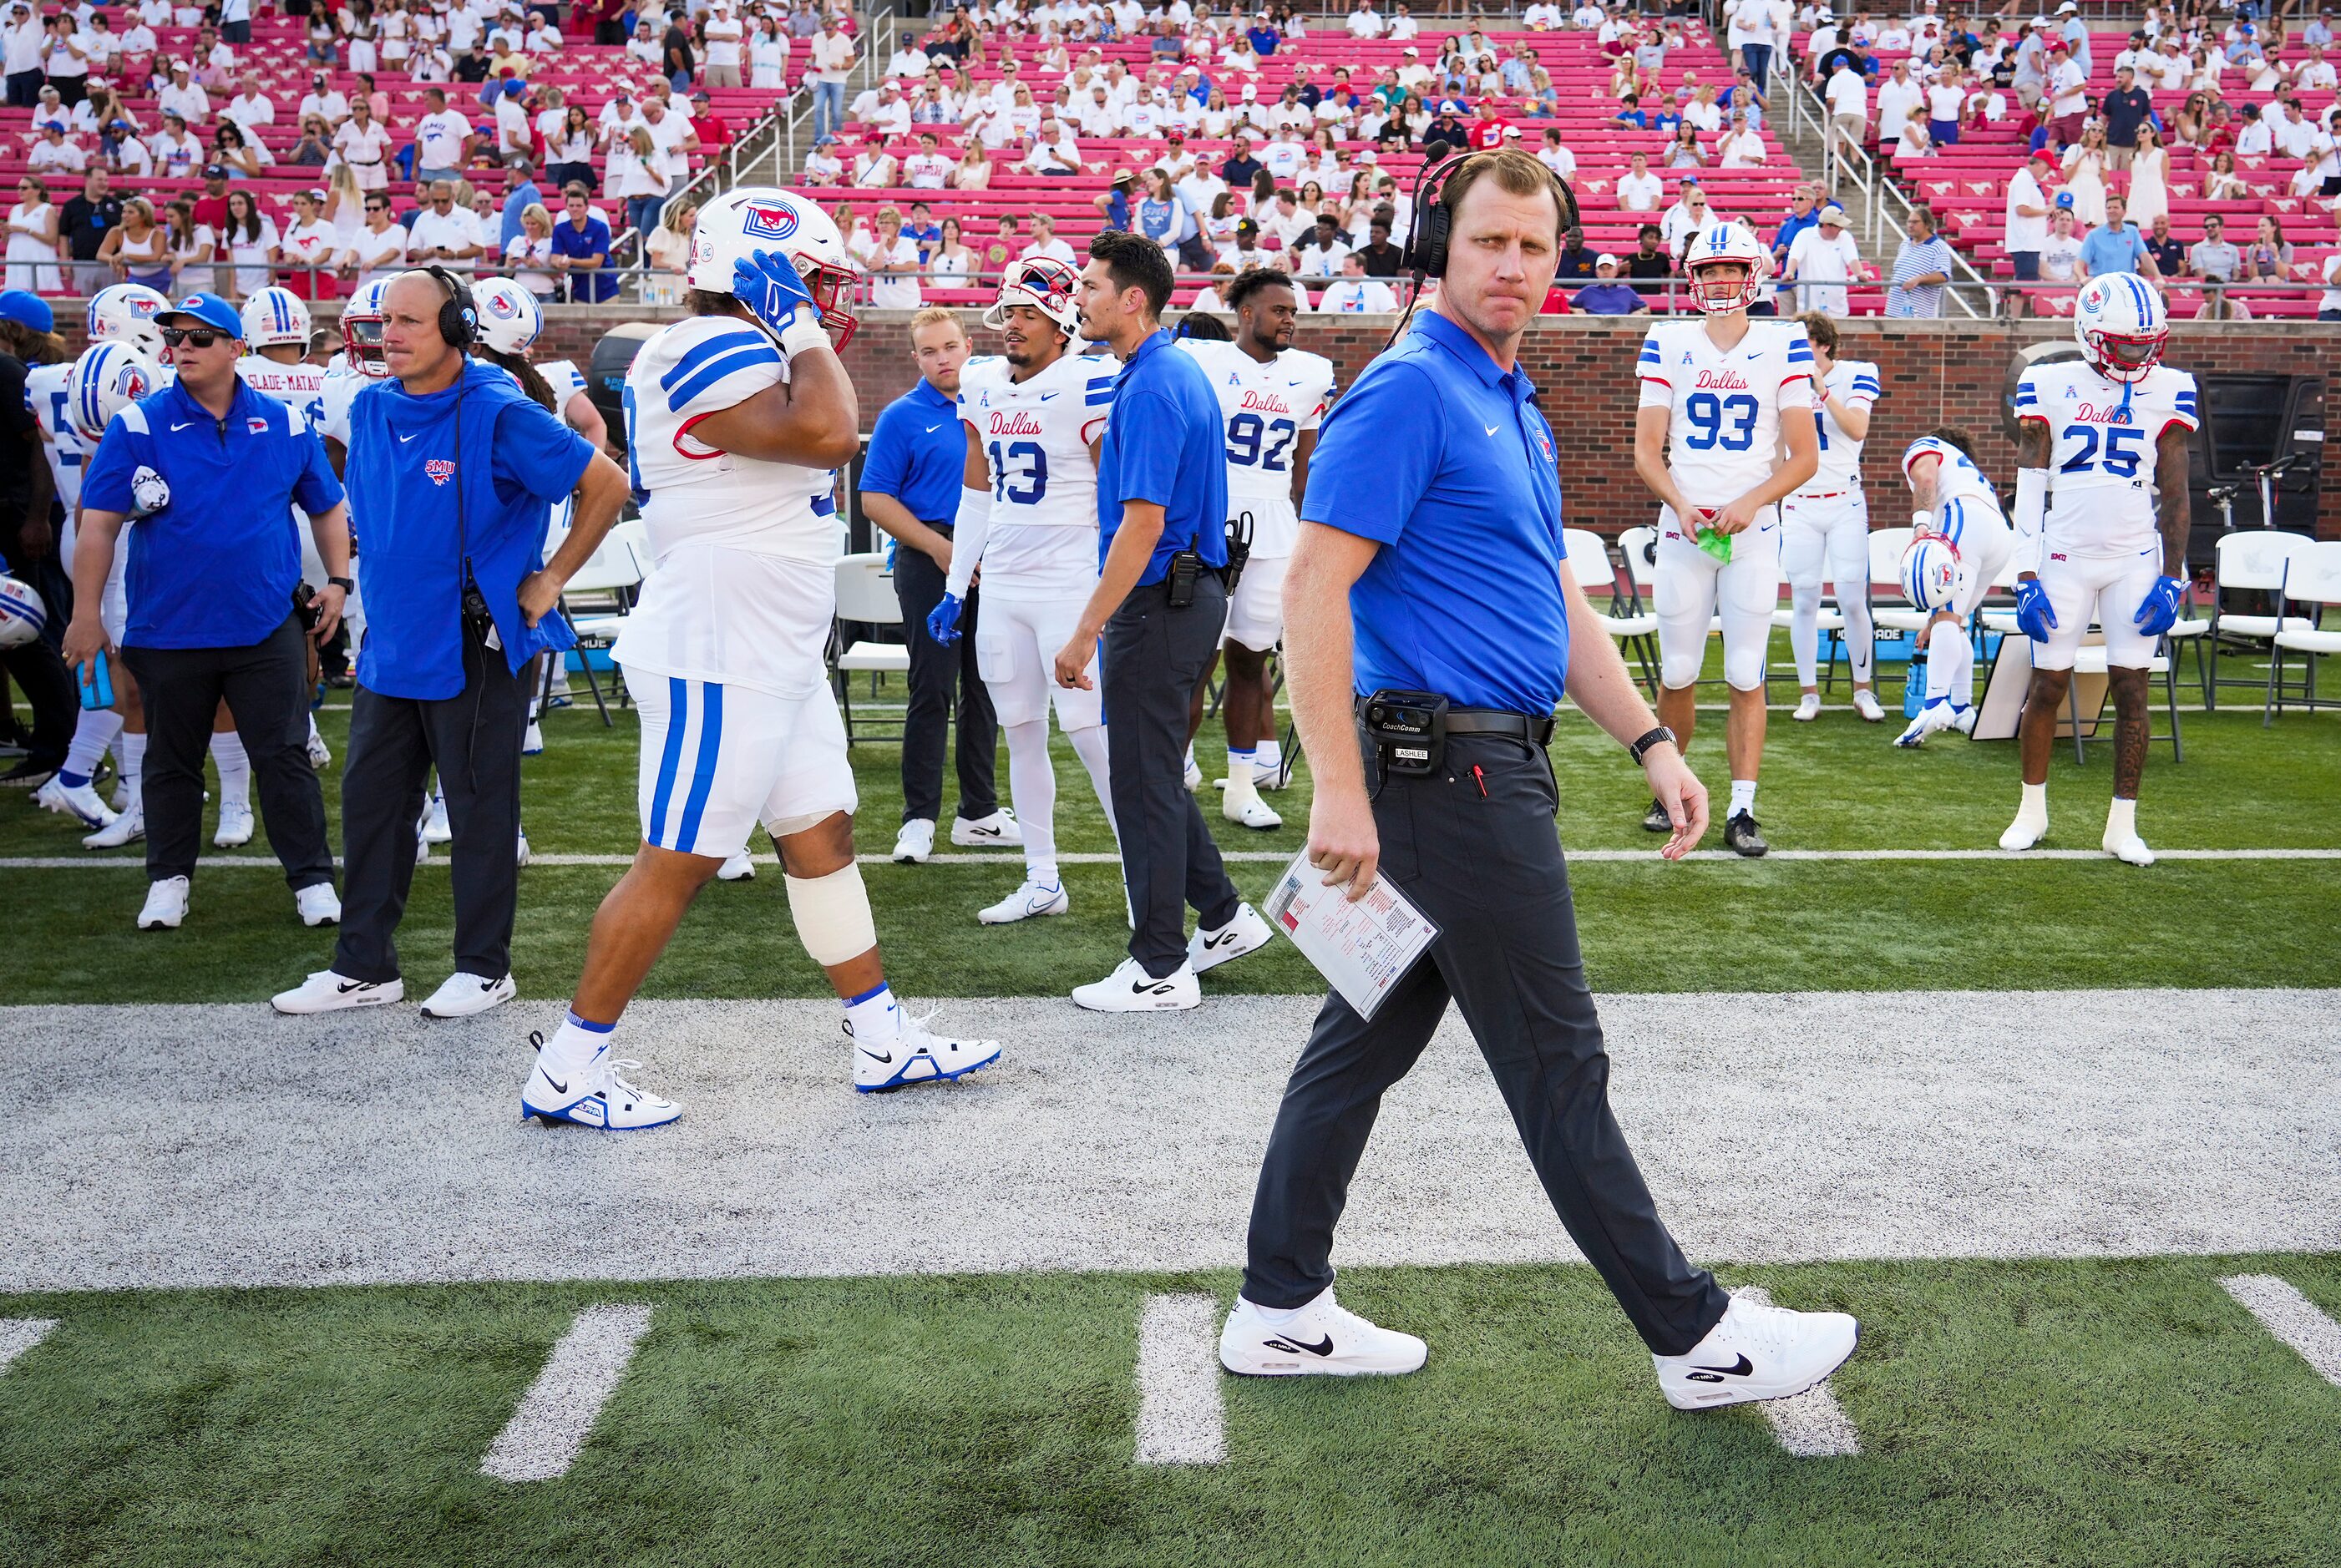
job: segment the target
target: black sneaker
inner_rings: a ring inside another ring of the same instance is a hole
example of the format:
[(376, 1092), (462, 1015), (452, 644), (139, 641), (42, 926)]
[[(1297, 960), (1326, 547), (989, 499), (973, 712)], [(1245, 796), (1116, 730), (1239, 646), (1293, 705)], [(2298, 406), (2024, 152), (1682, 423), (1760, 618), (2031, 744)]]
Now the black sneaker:
[(1642, 820), (1642, 825), (1646, 830), (1659, 833), (1672, 833), (1674, 825), (1664, 805), (1654, 797), (1649, 809)]
[(1723, 839), (1727, 848), (1744, 858), (1760, 858), (1768, 852), (1768, 844), (1762, 837), (1751, 812), (1744, 809), (1729, 817), (1726, 824)]

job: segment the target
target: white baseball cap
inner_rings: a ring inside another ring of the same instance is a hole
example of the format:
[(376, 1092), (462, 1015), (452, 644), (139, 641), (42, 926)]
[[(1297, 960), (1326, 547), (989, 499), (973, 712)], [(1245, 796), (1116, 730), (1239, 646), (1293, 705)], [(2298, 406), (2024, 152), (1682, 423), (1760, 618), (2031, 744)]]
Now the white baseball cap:
[(1616, 257), (1608, 253), (1597, 253), (1593, 259), (1592, 264), (1596, 271), (1604, 266), (1615, 268), (1619, 264)]

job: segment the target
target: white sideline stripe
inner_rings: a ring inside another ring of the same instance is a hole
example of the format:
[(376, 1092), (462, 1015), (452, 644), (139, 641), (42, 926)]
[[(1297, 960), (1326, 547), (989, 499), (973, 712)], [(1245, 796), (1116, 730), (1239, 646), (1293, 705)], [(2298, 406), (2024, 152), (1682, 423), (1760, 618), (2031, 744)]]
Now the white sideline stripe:
[(2222, 1277), (2219, 1284), (2274, 1335), (2300, 1355), (2321, 1377), (2341, 1388), (2341, 1327), (2293, 1285), (2279, 1277), (2261, 1274)]
[(41, 1343), (58, 1325), (58, 1320), (51, 1318), (0, 1318), (0, 1372), (4, 1372), (20, 1356)]
[(652, 1317), (652, 1308), (646, 1304), (601, 1305), (583, 1310), (552, 1352), (545, 1365), (483, 1457), (480, 1473), (510, 1483), (556, 1479), (567, 1472), (580, 1453), (604, 1404), (618, 1385)]
[(1227, 1459), (1221, 1374), (1217, 1351), (1220, 1307), (1216, 1298), (1202, 1294), (1150, 1295), (1144, 1302), (1140, 1322), (1137, 1378), (1141, 1402), (1136, 1426), (1135, 1462), (1141, 1464), (1217, 1464)]
[[(1825, 1381), (1791, 1398), (1761, 1402), (1760, 1407), (1782, 1448), (1791, 1455), (1805, 1458), (1858, 1455), (1858, 1434)], [(1731, 1293), (1762, 1306), (1774, 1305), (1763, 1286), (1745, 1286)]]

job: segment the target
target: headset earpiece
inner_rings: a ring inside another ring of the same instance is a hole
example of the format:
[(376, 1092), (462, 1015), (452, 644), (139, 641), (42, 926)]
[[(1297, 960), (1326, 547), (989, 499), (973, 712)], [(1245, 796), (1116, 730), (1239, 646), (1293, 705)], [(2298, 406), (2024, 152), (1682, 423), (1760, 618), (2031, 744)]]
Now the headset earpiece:
[[(1401, 258), (1401, 268), (1431, 279), (1442, 279), (1448, 260), (1455, 207), (1445, 193), (1449, 176), (1474, 154), (1469, 151), (1450, 157), (1420, 175), (1413, 201), (1414, 223)], [(1563, 234), (1580, 226), (1579, 211), (1571, 188), (1558, 174), (1547, 168), (1545, 173), (1554, 196)]]
[(443, 343), (457, 349), (468, 349), (477, 339), (477, 312), (469, 289), (445, 267), (435, 264), (423, 269), (439, 283), (447, 294), (438, 312), (438, 331)]

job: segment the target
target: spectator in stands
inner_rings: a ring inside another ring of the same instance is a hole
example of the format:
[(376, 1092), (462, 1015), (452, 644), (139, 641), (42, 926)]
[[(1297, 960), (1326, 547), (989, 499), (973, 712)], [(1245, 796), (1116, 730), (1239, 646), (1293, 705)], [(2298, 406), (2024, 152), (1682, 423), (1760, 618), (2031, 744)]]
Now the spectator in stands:
[(1031, 149), (1021, 165), (1025, 173), (1053, 177), (1074, 177), (1083, 173), (1079, 146), (1071, 127), (1051, 114), (1043, 116)]
[(654, 35), (652, 23), (648, 18), (638, 21), (625, 46), (627, 57), (645, 65), (655, 65), (661, 58), (660, 44)]
[(689, 90), (696, 63), (691, 35), (682, 12), (669, 14), (667, 26), (661, 39), (660, 72), (674, 92), (681, 93)]
[(1649, 171), (1647, 156), (1639, 151), (1629, 154), (1629, 171), (1619, 179), (1617, 186), (1618, 204), (1620, 210), (1631, 213), (1657, 212), (1663, 195), (1663, 183)]
[(1310, 230), (1301, 236), (1290, 252), (1291, 261), (1289, 270), (1300, 276), (1324, 278), (1338, 275), (1343, 260), (1350, 254), (1350, 249), (1341, 241), (1338, 220), (1333, 213), (1319, 213)]
[(2099, 109), (2105, 120), (2110, 167), (2117, 172), (2129, 167), (2142, 126), (2147, 124), (2152, 111), (2150, 93), (2137, 84), (2135, 68), (2125, 66), (2117, 69), (2115, 87), (2104, 95)]
[(2040, 275), (2040, 250), (2048, 232), (2048, 203), (2041, 182), (2047, 176), (2052, 161), (2046, 150), (2035, 150), (2025, 165), (2008, 182), (2004, 212), (2004, 246), (2009, 254), (2017, 281), (2025, 282), (2037, 281)]
[(2091, 122), (2084, 130), (2078, 143), (2066, 149), (2062, 162), (2066, 178), (2066, 194), (2072, 196), (2077, 223), (2086, 231), (2103, 222), (2106, 210), (2105, 175), (2110, 166), (2102, 126)]
[(1760, 93), (1766, 92), (1772, 55), (1776, 41), (1773, 30), (1774, 15), (1768, 0), (1743, 0), (1729, 8), (1727, 41), (1728, 51), (1742, 62)]
[(951, 188), (965, 192), (982, 191), (989, 189), (993, 165), (980, 140), (971, 139), (951, 178)]
[(1948, 283), (1957, 263), (1953, 250), (1937, 234), (1934, 213), (1924, 205), (1914, 207), (1908, 215), (1907, 236), (1898, 249), (1887, 299), (1888, 316), (1908, 319), (1933, 319), (1941, 316), (1943, 286)]
[(2296, 248), (2284, 238), (2280, 218), (2272, 214), (2263, 214), (2257, 219), (2256, 238), (2244, 257), (2244, 273), (2253, 281), (2289, 282)]
[[(1054, 219), (1044, 212), (1036, 212), (1032, 216), (1032, 237), (1029, 243), (1023, 245), (1015, 253), (1019, 257), (1045, 256), (1060, 261), (1070, 266), (1074, 264), (1075, 259), (1071, 245), (1057, 236)], [(1003, 235), (1012, 233), (1012, 220), (1003, 220)]]
[(408, 224), (408, 259), (415, 265), (437, 263), (469, 272), (483, 253), (485, 243), (472, 213), (457, 204), (454, 181), (443, 178), (430, 183), (427, 202)]
[(209, 98), (203, 88), (193, 84), (186, 63), (174, 57), (168, 65), (168, 84), (157, 92), (157, 107), (167, 115), (174, 112), (187, 124), (202, 124), (210, 114)]
[(284, 161), (290, 165), (321, 168), (331, 160), (333, 154), (331, 131), (323, 116), (312, 114), (302, 119), (300, 135)]
[(1619, 281), (1619, 265), (1616, 257), (1604, 253), (1591, 258), (1595, 281), (1578, 290), (1570, 303), (1574, 311), (1599, 315), (1626, 315), (1649, 312), (1648, 303), (1633, 288)]
[(810, 45), (811, 74), (814, 89), (813, 130), (816, 135), (836, 132), (842, 121), (845, 99), (845, 85), (859, 56), (852, 39), (842, 32), (836, 14), (825, 12), (821, 17), (819, 33)]
[(684, 291), (682, 277), (688, 267), (697, 217), (696, 203), (680, 200), (668, 203), (656, 229), (649, 235), (644, 253), (650, 271), (643, 279), (641, 295), (646, 302), (682, 303)]
[(545, 137), (546, 181), (553, 189), (565, 189), (571, 183), (593, 184), (593, 156), (605, 146), (605, 138), (583, 104), (572, 104), (563, 108), (558, 130)]
[(945, 217), (941, 223), (941, 239), (930, 253), (927, 263), (927, 273), (938, 287), (951, 288), (973, 286), (981, 259), (975, 251), (964, 243), (962, 224), (957, 217)]
[(342, 243), (336, 231), (324, 219), (324, 191), (312, 189), (294, 195), (294, 220), (283, 230), (272, 260), (281, 270), (284, 285), (303, 298), (329, 298), (335, 291), (332, 276), (342, 263)]
[(247, 180), (261, 177), (265, 169), (274, 165), (274, 160), (264, 144), (247, 135), (234, 120), (224, 120), (215, 127), (212, 153), (214, 165), (226, 170), (226, 177), (234, 180)]
[(2083, 280), (2080, 259), (2081, 239), (2068, 195), (2060, 194), (2051, 216), (2048, 236), (2042, 242), (2039, 255), (2039, 275), (2042, 282), (2061, 284), (2076, 284)]
[(1339, 313), (1390, 313), (1397, 309), (1396, 298), (1389, 285), (1365, 273), (1362, 258), (1355, 252), (1344, 252), (1340, 263), (1340, 275), (1327, 284), (1315, 307), (1320, 312)]
[(42, 16), (25, 0), (10, 0), (5, 30), (0, 30), (0, 46), (4, 46), (7, 104), (12, 107), (31, 109), (38, 100), (39, 91), (44, 83), (48, 33)]
[(1643, 293), (1658, 293), (1672, 270), (1672, 260), (1662, 246), (1663, 235), (1657, 224), (1645, 223), (1637, 230), (1638, 250), (1627, 259), (1626, 272)]
[(124, 202), (112, 192), (109, 173), (102, 167), (93, 167), (85, 174), (80, 194), (64, 203), (58, 215), (57, 257), (71, 265), (65, 277), (75, 293), (93, 294), (119, 275), (105, 264), (100, 253), (110, 233), (124, 222)]
[(1659, 226), (1665, 248), (1670, 256), (1679, 258), (1686, 240), (1708, 225), (1711, 211), (1704, 187), (1696, 179), (1686, 179), (1680, 187), (1678, 201), (1662, 214)]
[(1249, 189), (1264, 166), (1251, 155), (1251, 138), (1242, 132), (1237, 132), (1230, 137), (1231, 148), (1230, 155), (1220, 166), (1220, 174), (1232, 189)]
[(48, 84), (56, 88), (63, 102), (68, 106), (79, 104), (85, 94), (91, 49), (77, 14), (69, 11), (50, 19), (46, 41), (45, 70)]
[(2069, 146), (2080, 139), (2087, 107), (2087, 73), (2085, 66), (2074, 59), (2066, 40), (2054, 38), (2048, 45), (2051, 65), (2043, 93), (2048, 106), (2044, 121), (2052, 142), (2060, 146)]
[(1718, 165), (1725, 169), (1759, 167), (1768, 161), (1768, 151), (1762, 135), (1744, 122), (1735, 110), (1732, 129), (1717, 144)]
[(2167, 213), (2157, 217), (2146, 236), (2147, 248), (2153, 257), (2158, 274), (2165, 279), (2177, 279), (2188, 276), (2187, 248), (2172, 230), (2169, 217)]
[(2106, 222), (2089, 232), (2083, 241), (2081, 257), (2083, 280), (2112, 273), (2135, 273), (2151, 280), (2158, 276), (2156, 264), (2136, 225), (2127, 221), (2126, 199), (2117, 193), (2106, 196)]
[[(812, 186), (834, 186), (845, 181), (845, 165), (836, 151), (836, 137), (825, 135), (816, 138), (809, 153), (802, 179), (802, 184)], [(611, 181), (619, 178), (622, 170), (631, 170), (634, 157), (628, 133), (611, 143), (608, 163), (608, 174)], [(613, 196), (623, 194), (613, 186), (604, 184)]]
[(1924, 158), (1933, 155), (1936, 150), (1926, 123), (1913, 116), (1903, 124), (1898, 138), (1889, 150), (1897, 164), (1905, 160)]
[(492, 253), (499, 255), (520, 233), (523, 215), (529, 207), (542, 204), (543, 193), (533, 177), (533, 165), (526, 156), (520, 156), (509, 162), (505, 169), (503, 196), (496, 215)]
[(471, 124), (464, 115), (450, 108), (446, 93), (434, 85), (424, 93), (424, 112), (416, 124), (414, 134), (414, 178), (418, 184), (456, 178), (470, 161), (473, 140)]
[(56, 177), (68, 177), (84, 172), (88, 164), (87, 156), (78, 144), (65, 140), (65, 125), (56, 119), (45, 122), (41, 129), (41, 139), (33, 145), (26, 157), (26, 164), (33, 173)]
[[(655, 225), (665, 195), (666, 181), (659, 167), (658, 147), (647, 124), (637, 124), (612, 139), (604, 173), (603, 190), (612, 198), (623, 200), (624, 226), (644, 235)], [(818, 178), (816, 164), (808, 162), (807, 184), (833, 183), (833, 179)], [(816, 145), (816, 156), (823, 151)]]
[(769, 12), (759, 17), (748, 45), (749, 87), (762, 91), (782, 91), (787, 87), (787, 71), (792, 49), (791, 41), (775, 16)]
[(144, 197), (134, 196), (119, 207), (119, 222), (105, 237), (96, 258), (111, 267), (114, 281), (142, 283), (170, 293), (175, 273), (167, 230), (158, 223), (153, 204)]
[(567, 296), (572, 303), (596, 303), (613, 298), (618, 286), (608, 267), (612, 239), (607, 223), (593, 210), (588, 188), (581, 183), (569, 185), (563, 191), (563, 219), (553, 226), (552, 269), (565, 281)]
[(6, 288), (16, 291), (57, 293), (61, 285), (57, 268), (47, 263), (63, 254), (59, 241), (60, 210), (51, 202), (46, 183), (29, 174), (18, 182), (20, 202), (8, 213)]
[(1818, 313), (1834, 317), (1848, 313), (1848, 283), (1862, 278), (1863, 269), (1858, 244), (1846, 230), (1844, 210), (1832, 201), (1819, 211), (1816, 226), (1798, 234), (1790, 248), (1782, 280), (1798, 286), (1797, 313)]
[(882, 127), (872, 125), (866, 130), (864, 144), (853, 155), (848, 183), (857, 189), (890, 189), (899, 182), (900, 162), (885, 148), (887, 134)]

